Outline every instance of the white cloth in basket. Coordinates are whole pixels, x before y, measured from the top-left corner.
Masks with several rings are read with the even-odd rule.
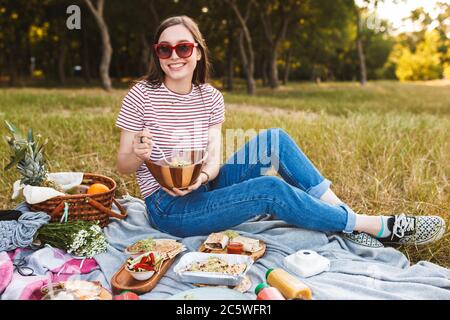
[[[49,199],[57,196],[61,196],[66,195],[52,188],[46,187],[42,187],[26,185],[21,184],[19,179],[13,183],[13,192],[12,199],[16,199],[20,195],[21,191],[24,196],[27,203],[32,204],[43,202]],[[64,191],[81,184],[83,179],[83,172],[59,172],[57,173],[48,173],[48,179],[57,183],[61,185]]]

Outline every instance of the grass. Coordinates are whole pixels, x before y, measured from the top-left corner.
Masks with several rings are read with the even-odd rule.
[[[437,214],[443,217],[449,225],[450,199],[450,85],[443,83],[425,83],[403,84],[392,82],[373,82],[363,88],[353,83],[329,83],[320,85],[300,83],[294,83],[275,91],[259,87],[256,97],[248,97],[240,85],[234,93],[224,93],[227,110],[227,118],[223,129],[263,129],[271,127],[282,127],[292,136],[323,174],[333,182],[333,190],[357,212],[371,214],[387,214],[403,212],[421,215]],[[0,89],[0,121],[7,119],[24,130],[30,127],[49,139],[47,154],[51,164],[50,171],[80,171],[101,173],[114,178],[119,184],[119,194],[127,192],[139,197],[139,191],[133,176],[122,176],[115,171],[115,159],[119,141],[119,130],[113,126],[126,89],[115,89],[110,94],[95,88],[48,89],[28,88],[24,89]],[[427,247],[403,247],[399,248],[413,261],[428,260],[450,268],[450,234],[448,230],[443,239]],[[20,177],[14,170],[0,175],[0,208],[5,209],[14,207],[19,202],[10,199],[12,183]],[[6,142],[0,145],[0,166],[5,167],[9,160]],[[2,136],[6,134],[6,130],[2,125],[0,132]]]

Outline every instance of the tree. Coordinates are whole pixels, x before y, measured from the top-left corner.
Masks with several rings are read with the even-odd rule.
[[[242,11],[236,0],[226,0],[232,9],[236,16],[239,22],[241,27],[241,31],[239,37],[239,47],[242,61],[243,69],[244,67],[247,83],[247,93],[250,95],[254,95],[256,91],[256,85],[254,77],[255,60],[255,56],[253,47],[252,38],[247,24],[252,8],[253,2],[248,1],[244,14]]]
[[[336,0],[331,2],[327,0],[316,0],[312,1],[303,1],[296,18],[293,23],[297,23],[297,27],[289,27],[286,38],[279,52],[280,56],[288,57],[290,51],[290,67],[288,71],[295,79],[305,79],[315,81],[343,79],[350,80],[354,72],[357,61],[354,49],[355,30],[353,8],[353,0]],[[286,65],[286,59],[283,64]]]
[[[282,1],[266,0],[260,1],[252,0],[252,1],[257,9],[263,28],[263,33],[267,44],[265,47],[268,53],[268,64],[269,68],[268,79],[268,83],[271,88],[277,88],[279,79],[278,74],[278,53],[281,43],[285,40],[288,27],[289,25],[291,30],[298,25],[294,23],[291,23],[298,11],[301,1],[295,0]]]
[[[122,81],[144,75],[148,68],[152,47],[153,33],[160,22],[170,16],[187,15],[197,21],[208,45],[212,65],[213,77],[222,79],[224,87],[230,91],[233,87],[233,76],[244,77],[249,94],[255,94],[255,78],[262,78],[264,85],[277,86],[280,79],[285,84],[288,79],[303,80],[352,80],[360,68],[356,40],[354,0],[259,0],[170,0],[135,0],[132,6],[121,0],[108,0],[107,6],[104,0],[82,0],[84,16],[81,30],[69,30],[65,25],[67,17],[66,8],[74,2],[69,0],[0,0],[0,64],[1,80],[9,79],[11,84],[27,83],[31,74],[32,82],[57,80],[59,84],[73,82],[73,75],[82,75],[87,79],[101,79],[104,88],[111,87],[109,77],[118,78]],[[364,51],[367,78],[375,78],[383,74],[379,71],[392,45],[392,37],[372,31],[362,22],[360,37]],[[445,14],[443,9],[439,31],[441,38],[438,51],[441,55],[441,64],[450,63]],[[415,37],[404,37],[413,54],[419,42]],[[365,9],[361,9],[363,21]],[[392,77],[396,66],[392,65]],[[424,36],[417,35],[422,41]]]
[[[357,51],[358,53],[360,77],[359,77],[361,85],[365,85],[367,81],[367,71],[366,56],[364,51],[363,36],[363,22],[362,15],[365,10],[370,6],[374,7],[373,8],[375,12],[380,2],[384,2],[384,0],[355,0],[354,9],[355,7],[356,27],[357,28],[356,41]],[[393,3],[405,2],[407,0],[392,0]],[[357,2],[362,3],[362,8],[358,6]]]
[[[404,19],[412,21],[415,25],[421,27],[416,31],[398,35],[396,39],[397,43],[391,53],[389,59],[389,65],[394,67],[396,77],[402,81],[426,80],[437,79],[449,76],[449,69],[450,55],[448,34],[450,30],[447,22],[450,17],[450,5],[442,3],[438,3],[437,7],[439,14],[435,21],[425,9],[420,7],[412,11],[410,16]]]
[[[438,51],[439,35],[436,30],[425,32],[425,39],[418,44],[414,53],[407,47],[401,44],[395,46],[390,58],[396,65],[396,69],[395,73],[399,80],[403,81],[428,80],[437,79],[441,77],[442,73],[441,57]]]
[[[360,82],[363,86],[366,84],[367,80],[366,62],[362,40],[362,34],[361,30],[362,28],[361,9],[355,4],[355,5],[356,26],[357,30],[356,43],[359,61],[360,73]]]
[[[0,51],[3,61],[4,68],[9,78],[8,82],[10,86],[15,86],[21,81],[21,77],[25,68],[23,68],[26,60],[27,60],[27,52],[23,49],[27,46],[28,38],[28,29],[31,22],[29,17],[22,13],[27,9],[29,9],[30,3],[24,3],[2,0],[0,2]]]
[[[111,46],[110,35],[109,37],[108,27],[106,23],[103,15],[104,9],[104,0],[97,0],[97,4],[96,6],[91,2],[94,0],[84,0],[89,9],[94,17],[99,29],[101,35],[102,43],[102,54],[101,61],[99,67],[99,72],[102,85],[105,90],[111,90],[112,88],[111,80],[109,74],[109,70],[113,51]]]

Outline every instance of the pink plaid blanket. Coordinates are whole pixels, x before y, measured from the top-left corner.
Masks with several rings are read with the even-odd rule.
[[[24,249],[18,249],[8,252],[0,252],[0,295],[3,300],[38,300],[42,298],[41,288],[50,282],[55,283],[68,280],[74,280],[81,275],[89,273],[94,270],[99,268],[96,261],[92,258],[86,259],[78,259],[62,250],[50,247],[46,247],[35,251]]]

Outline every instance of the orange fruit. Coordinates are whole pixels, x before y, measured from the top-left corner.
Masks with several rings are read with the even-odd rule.
[[[94,183],[88,188],[87,193],[88,194],[94,194],[106,192],[110,190],[106,185],[99,183]]]

